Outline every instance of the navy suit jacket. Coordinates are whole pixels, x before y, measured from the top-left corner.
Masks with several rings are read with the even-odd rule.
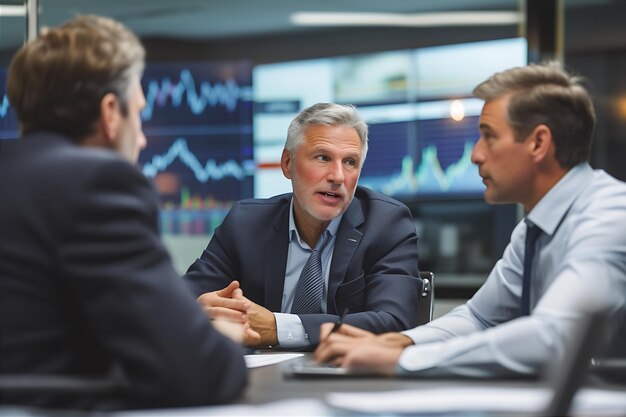
[[[312,345],[319,344],[319,325],[334,320],[347,306],[350,310],[344,322],[378,333],[404,330],[415,326],[418,307],[418,297],[422,284],[418,272],[417,238],[411,214],[405,205],[384,195],[358,186],[354,198],[344,215],[338,229],[330,268],[327,303],[327,314],[299,314]],[[274,312],[280,312],[281,307],[289,241],[289,212],[292,193],[265,199],[249,199],[235,203],[221,226],[217,228],[208,246],[187,271],[186,277],[196,296],[223,288],[233,280],[238,280],[246,297]]]
[[[0,156],[0,376],[33,374],[104,379],[115,369],[129,383],[126,390],[98,395],[43,392],[0,392],[0,405],[13,404],[92,409],[165,407],[213,404],[232,400],[242,392],[247,379],[247,371],[239,347],[214,329],[187,286],[176,273],[158,234],[157,194],[142,174],[112,151],[79,147],[66,137],[45,133],[30,134],[14,143],[3,142]]]

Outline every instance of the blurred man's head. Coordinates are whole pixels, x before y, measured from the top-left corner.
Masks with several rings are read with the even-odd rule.
[[[23,133],[41,130],[63,134],[80,143],[89,140],[95,145],[115,149],[130,161],[136,161],[140,149],[145,146],[146,141],[141,130],[141,122],[138,113],[145,103],[140,81],[144,66],[145,51],[136,36],[121,24],[110,19],[93,16],[80,16],[56,28],[44,29],[41,35],[20,49],[11,62],[7,79],[7,89],[9,100],[16,111]]]
[[[298,225],[322,230],[334,218],[345,212],[353,198],[363,163],[367,154],[368,128],[353,106],[324,103],[319,103],[301,111],[289,126],[287,139],[281,160],[281,167],[285,176],[291,180],[294,193],[294,210]]]
[[[528,210],[546,193],[541,184],[551,184],[543,180],[546,173],[565,172],[574,166],[589,159],[595,118],[595,112],[590,96],[581,84],[581,79],[568,74],[553,63],[541,65],[532,65],[510,69],[494,75],[475,88],[474,94],[485,101],[479,124],[480,136],[472,155],[472,161],[478,165],[480,173],[486,186],[485,197],[489,203],[523,203]]]

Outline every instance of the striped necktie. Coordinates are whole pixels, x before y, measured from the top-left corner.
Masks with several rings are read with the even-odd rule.
[[[321,259],[321,254],[328,238],[328,233],[324,232],[319,239],[302,270],[296,287],[296,291],[291,311],[292,314],[313,314],[322,312],[321,307],[324,282]]]

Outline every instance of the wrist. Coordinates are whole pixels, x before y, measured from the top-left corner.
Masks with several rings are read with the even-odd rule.
[[[413,340],[409,337],[401,333],[386,333],[379,336],[380,339],[383,344],[394,347],[405,348],[409,346],[414,344]]]

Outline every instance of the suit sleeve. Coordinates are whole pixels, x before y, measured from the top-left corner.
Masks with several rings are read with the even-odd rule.
[[[99,345],[120,365],[129,383],[131,407],[197,405],[227,402],[238,396],[245,386],[247,374],[239,347],[214,329],[185,284],[175,272],[168,254],[160,240],[157,229],[158,210],[155,193],[143,176],[134,168],[122,161],[108,162],[85,180],[83,189],[72,203],[72,222],[59,251],[62,261],[58,264],[67,266],[63,273],[67,287],[78,301],[80,310]]]
[[[373,235],[364,234],[362,245],[368,246],[363,260],[362,275],[339,286],[335,299],[336,311],[341,313],[347,306],[350,312],[345,319],[346,323],[377,333],[405,330],[415,326],[418,308],[418,297],[422,284],[418,270],[417,237],[411,214],[406,206],[398,205],[384,218],[367,218],[368,222],[381,222]],[[322,323],[336,320],[337,315],[327,314],[299,315],[312,345],[319,344],[319,328]]]

